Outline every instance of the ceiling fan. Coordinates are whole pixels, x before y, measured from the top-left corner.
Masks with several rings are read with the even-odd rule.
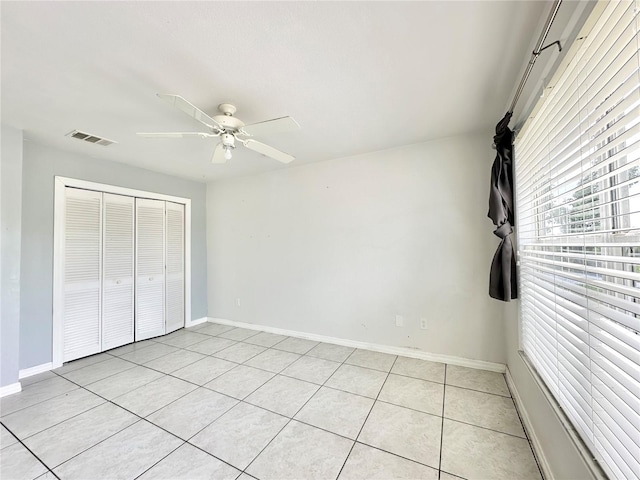
[[[239,119],[233,116],[237,109],[234,105],[223,103],[218,106],[219,114],[211,117],[180,96],[171,94],[157,94],[157,96],[171,104],[207,127],[210,132],[140,132],[136,135],[151,138],[203,138],[220,137],[220,141],[214,150],[211,162],[218,165],[224,163],[232,157],[232,150],[236,148],[236,141],[247,148],[284,163],[292,162],[295,157],[251,138],[255,135],[259,135],[299,130],[301,126],[291,117],[287,116],[247,125]]]

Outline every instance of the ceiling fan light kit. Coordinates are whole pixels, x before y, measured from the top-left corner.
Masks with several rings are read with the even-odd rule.
[[[221,142],[223,146],[224,150],[224,156],[225,160],[230,160],[232,157],[232,151],[235,147],[235,137],[231,134],[227,133],[223,133],[221,136]]]
[[[284,163],[292,162],[295,157],[251,138],[256,134],[260,135],[299,130],[301,126],[291,117],[282,117],[261,122],[247,125],[238,118],[233,116],[237,110],[235,106],[224,102],[217,107],[221,114],[211,117],[179,95],[167,94],[158,94],[159,97],[182,111],[208,128],[210,132],[139,132],[139,136],[150,138],[203,138],[220,137],[220,141],[214,150],[211,163],[221,164],[232,158],[232,150],[236,148],[236,140],[247,148]]]

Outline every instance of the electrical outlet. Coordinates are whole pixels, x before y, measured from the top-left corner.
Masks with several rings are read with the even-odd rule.
[[[239,307],[240,307],[241,303],[240,305],[240,298],[236,298],[236,306]]]
[[[399,327],[403,327],[404,325],[404,320],[402,316],[398,315],[397,314],[395,318],[396,326]]]
[[[426,318],[421,318],[420,321],[420,328],[426,330],[428,327],[428,323]]]

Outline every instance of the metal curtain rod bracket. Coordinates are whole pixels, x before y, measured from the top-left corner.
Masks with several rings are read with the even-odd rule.
[[[559,41],[554,42],[544,47],[542,47],[551,28],[551,26],[559,10],[562,0],[555,0],[553,4],[545,25],[534,50],[528,65],[518,87],[510,108],[509,112],[513,113],[514,109],[532,70],[536,60],[542,51],[557,43],[561,52],[561,46]]]
[[[562,48],[561,44],[559,40],[557,40],[553,42],[540,49],[536,54],[535,50],[532,54],[537,56],[543,51],[547,49],[552,46],[557,44],[559,52],[562,52]]]

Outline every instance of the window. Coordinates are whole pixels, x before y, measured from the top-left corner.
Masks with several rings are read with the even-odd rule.
[[[515,143],[516,209],[521,298],[521,337],[524,351],[596,459],[611,478],[624,479],[640,478],[640,66],[638,3],[626,1],[599,2],[551,84],[518,135]]]

